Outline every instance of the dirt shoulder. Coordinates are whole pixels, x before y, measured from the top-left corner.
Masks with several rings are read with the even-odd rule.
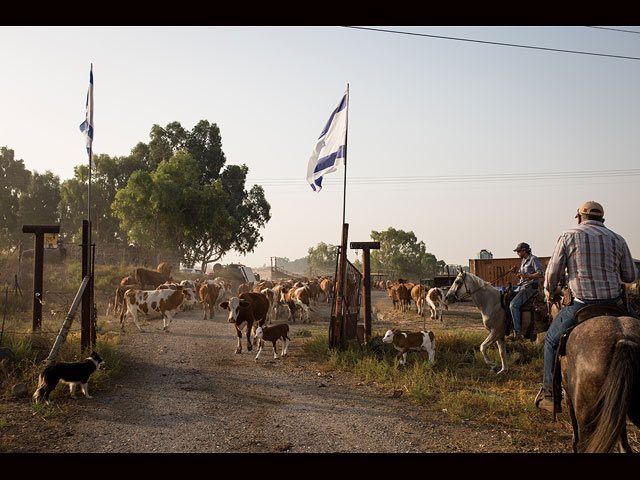
[[[158,319],[148,321],[140,334],[132,323],[128,323],[119,343],[130,359],[126,372],[102,391],[91,392],[95,398],[72,400],[66,395],[58,400],[58,406],[67,413],[48,419],[32,414],[28,399],[1,402],[13,423],[3,428],[3,442],[12,452],[125,453],[179,452],[184,453],[243,453],[252,452],[331,453],[506,452],[527,451],[568,452],[570,444],[569,432],[543,446],[514,447],[506,433],[489,425],[451,421],[444,412],[432,411],[390,391],[359,381],[349,374],[326,371],[304,355],[301,348],[306,338],[297,335],[303,330],[328,329],[328,306],[319,304],[314,307],[311,324],[290,323],[292,341],[287,357],[274,359],[271,345],[267,345],[258,362],[254,361],[256,350],[248,352],[244,338],[242,354],[234,354],[236,337],[234,328],[219,311],[213,319],[203,320],[201,310],[179,313],[167,333],[162,331],[162,322]],[[461,320],[476,324],[473,309],[460,312]],[[374,297],[374,304],[384,305],[384,297]],[[115,319],[110,326],[117,332]],[[379,323],[384,326],[384,312]]]

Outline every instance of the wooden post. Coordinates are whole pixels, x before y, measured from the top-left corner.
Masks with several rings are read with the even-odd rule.
[[[41,330],[42,322],[43,277],[44,251],[44,233],[59,233],[60,225],[23,225],[23,233],[35,233],[34,246],[34,270],[33,293],[33,319],[32,328],[33,332]]]
[[[351,249],[363,250],[363,285],[364,289],[363,293],[364,309],[364,343],[367,343],[372,333],[371,304],[371,292],[370,269],[370,249],[380,249],[380,242],[351,242],[350,245]]]

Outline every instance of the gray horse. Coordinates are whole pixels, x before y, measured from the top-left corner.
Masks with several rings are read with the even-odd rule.
[[[626,427],[627,418],[640,428],[640,320],[631,317],[602,315],[580,322],[567,338],[565,355],[560,357],[562,374],[562,384],[573,427],[573,452],[608,453],[617,450],[628,453],[633,452],[627,440]]]
[[[465,294],[469,294],[474,304],[481,311],[483,324],[491,332],[479,347],[486,363],[496,375],[502,374],[508,370],[506,359],[506,351],[505,338],[509,330],[510,320],[501,302],[501,292],[486,281],[470,273],[459,269],[459,273],[447,293],[445,300],[450,304],[460,300]],[[501,360],[501,369],[496,372],[498,366],[491,361],[485,350],[495,343],[497,344]]]

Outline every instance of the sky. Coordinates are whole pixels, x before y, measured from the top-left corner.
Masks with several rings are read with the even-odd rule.
[[[626,238],[634,258],[640,258],[639,192],[640,180],[640,26],[595,28],[583,26],[462,26],[376,26],[365,29],[336,26],[87,27],[0,26],[0,145],[12,149],[30,171],[53,171],[62,181],[73,177],[73,168],[88,161],[80,125],[84,118],[90,66],[94,76],[94,153],[125,157],[138,142],[148,143],[151,127],[176,121],[189,131],[202,119],[219,125],[227,164],[248,165],[248,186],[262,184],[272,217],[262,232],[263,240],[249,255],[227,254],[220,262],[268,267],[271,257],[301,258],[320,242],[337,245],[341,242],[343,205],[351,241],[371,241],[370,232],[393,228],[413,232],[439,260],[465,266],[483,248],[498,258],[517,257],[513,250],[519,242],[528,242],[537,257],[551,256],[558,235],[575,224],[574,213],[583,202],[594,199],[605,207],[605,225]],[[347,166],[325,177],[322,190],[314,193],[306,181],[307,164],[317,138],[348,86],[349,90]],[[349,250],[351,262],[362,253]],[[342,193],[346,174],[346,198]]]

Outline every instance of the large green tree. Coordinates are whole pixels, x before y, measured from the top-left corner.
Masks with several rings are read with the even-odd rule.
[[[385,232],[371,231],[372,240],[380,242],[380,250],[371,250],[371,270],[375,272],[387,272],[397,278],[403,278],[418,281],[425,278],[433,278],[439,265],[444,262],[439,262],[433,254],[426,251],[426,244],[422,241],[418,241],[414,233],[410,231],[399,230],[389,227]]]
[[[60,201],[60,179],[50,171],[46,171],[43,175],[34,171],[29,180],[28,186],[24,189],[19,198],[19,212],[22,224],[57,224],[59,221],[58,205]]]
[[[307,259],[308,267],[312,275],[325,274],[333,274],[335,271],[338,248],[339,247],[322,242],[313,247],[308,248],[308,254]]]
[[[245,186],[248,169],[245,165],[225,165],[226,160],[221,147],[221,141],[218,127],[201,120],[190,133],[177,122],[172,122],[164,128],[154,124],[151,133],[151,140],[147,150],[138,145],[138,151],[144,153],[153,171],[138,171],[131,175],[125,188],[117,193],[112,209],[132,243],[152,248],[170,248],[178,250],[184,263],[189,266],[198,265],[204,270],[209,263],[216,262],[231,250],[244,254],[251,252],[262,239],[260,232],[270,218],[270,206],[265,197],[263,187],[256,185],[247,190]]]
[[[0,147],[0,248],[5,249],[15,248],[22,239],[22,221],[20,216],[19,199],[21,195],[30,185],[31,172],[25,168],[24,161],[15,159],[14,151],[5,147]]]

